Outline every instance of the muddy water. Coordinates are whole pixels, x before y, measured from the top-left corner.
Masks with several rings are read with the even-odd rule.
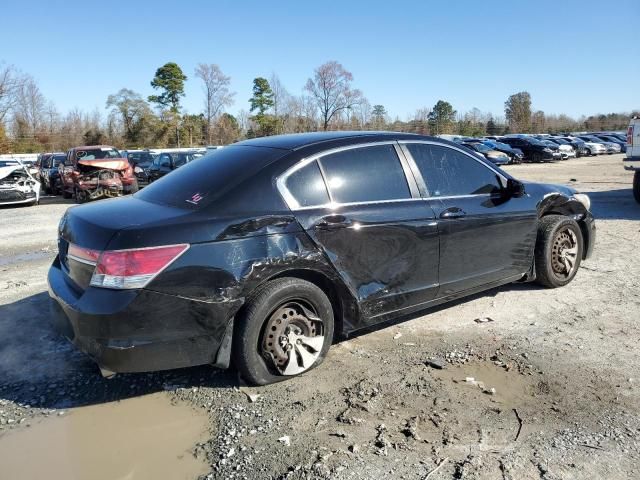
[[[0,479],[12,480],[50,479],[55,480],[118,480],[167,478],[172,480],[193,479],[207,471],[206,466],[194,458],[190,452],[196,442],[203,440],[207,422],[206,415],[196,413],[185,405],[172,405],[165,393],[156,394],[110,403],[69,410],[64,416],[48,419],[17,432],[8,432],[0,437]]]

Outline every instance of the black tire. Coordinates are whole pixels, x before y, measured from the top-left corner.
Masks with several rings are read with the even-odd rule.
[[[636,202],[640,203],[640,170],[636,170],[634,174],[633,185],[633,194],[636,201]]]
[[[544,159],[541,153],[537,152],[535,152],[532,157],[532,161],[538,163],[544,162]]]
[[[535,250],[535,259],[536,279],[537,283],[548,288],[556,288],[566,285],[572,281],[579,269],[583,253],[583,237],[579,226],[573,219],[560,215],[548,215],[539,220]],[[563,268],[562,258],[574,249],[575,242],[575,252],[566,260],[570,263],[573,258],[573,264],[570,270],[566,272],[560,272]],[[567,249],[566,245],[570,244],[571,248]]]
[[[72,196],[71,192],[70,194],[63,186],[62,193],[62,195],[64,199],[70,199]]]
[[[319,365],[324,359],[333,341],[334,327],[334,315],[331,303],[323,291],[313,283],[297,278],[282,278],[268,282],[256,291],[236,319],[233,342],[233,361],[241,376],[248,382],[255,385],[265,385],[284,380],[296,375],[285,375],[276,368],[274,357],[264,351],[262,345],[267,336],[266,328],[276,312],[284,305],[298,301],[303,302],[309,307],[313,309],[322,323],[322,333],[324,341],[317,357],[311,367],[297,374],[306,373]]]

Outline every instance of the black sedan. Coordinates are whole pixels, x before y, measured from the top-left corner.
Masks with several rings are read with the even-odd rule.
[[[264,385],[307,371],[321,363],[335,337],[507,283],[535,281],[547,287],[561,287],[572,281],[582,261],[590,255],[595,241],[595,226],[587,197],[567,187],[522,182],[465,148],[441,139],[408,134],[371,132],[328,132],[260,138],[237,143],[188,164],[132,196],[75,207],[67,211],[59,226],[59,252],[47,275],[53,316],[62,332],[99,364],[105,376],[118,372],[148,371],[207,364],[226,368],[232,359],[246,381]]]

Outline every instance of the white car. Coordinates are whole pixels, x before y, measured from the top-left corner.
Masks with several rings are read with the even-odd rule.
[[[0,205],[25,204],[39,204],[40,191],[41,185],[33,176],[27,167],[18,160],[0,160]]]
[[[558,147],[563,159],[574,158],[576,157],[576,153],[574,148],[570,145],[560,144]]]
[[[578,140],[583,141],[588,152],[587,155],[599,155],[608,153],[607,147],[601,143],[598,143],[585,140],[579,137],[567,137],[574,140]]]

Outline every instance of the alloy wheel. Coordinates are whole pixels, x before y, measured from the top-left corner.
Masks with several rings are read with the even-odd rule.
[[[301,300],[286,301],[287,302],[276,308],[267,321],[263,332],[261,344],[261,355],[282,375],[296,375],[305,371],[312,367],[320,355],[325,340],[322,322],[311,305]]]
[[[578,240],[576,234],[568,227],[564,227],[556,233],[551,250],[551,263],[554,274],[559,278],[564,280],[570,278],[574,272],[577,264],[578,246]]]

